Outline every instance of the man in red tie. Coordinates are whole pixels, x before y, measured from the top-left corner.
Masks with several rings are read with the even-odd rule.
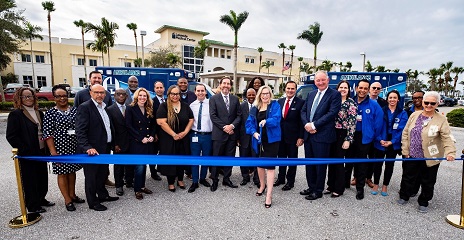
[[[282,110],[281,128],[282,130],[282,139],[280,143],[278,157],[281,158],[298,158],[298,148],[303,144],[304,130],[301,119],[301,111],[305,101],[295,96],[297,88],[297,84],[293,81],[288,81],[285,86],[285,94],[286,96],[278,100]],[[274,186],[278,186],[282,184],[286,185],[281,189],[286,192],[294,187],[297,166],[289,166],[287,171],[287,166],[280,166],[277,180],[274,184]],[[285,183],[287,179],[287,183]]]

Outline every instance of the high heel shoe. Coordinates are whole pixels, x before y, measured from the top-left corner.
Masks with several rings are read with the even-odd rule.
[[[169,185],[168,188],[169,191],[174,192],[176,191],[176,189],[174,185]],[[172,186],[174,188],[169,188]]]
[[[186,189],[185,185],[180,185],[179,182],[181,181],[177,181],[177,186],[179,186],[179,188],[184,189]]]
[[[265,184],[265,186],[262,192],[259,192],[259,189],[256,193],[256,196],[262,196],[264,192],[265,191],[267,186]]]
[[[270,208],[272,206],[272,202],[268,204],[267,205],[266,200],[264,204],[265,208]],[[266,199],[267,201],[267,198]]]

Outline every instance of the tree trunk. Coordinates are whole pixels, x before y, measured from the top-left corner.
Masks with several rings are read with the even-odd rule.
[[[49,42],[50,55],[51,73],[51,80],[52,86],[55,85],[54,76],[53,56],[52,52],[51,35],[51,22],[50,11],[48,14],[48,24]]]
[[[105,66],[104,61],[104,55],[103,51],[101,52],[102,58],[102,65]]]
[[[293,51],[292,49],[291,57],[290,72],[289,76],[290,76],[291,79],[292,77],[292,72],[293,64],[293,60],[294,54],[293,56]]]
[[[35,73],[34,65],[33,56],[32,40],[32,38],[30,38],[30,43],[31,59],[32,72],[32,76],[33,82],[32,87],[34,87],[34,83],[36,82]]]
[[[135,44],[136,48],[136,59],[140,58],[138,56],[138,49],[137,36],[135,30],[134,31]]]
[[[85,45],[84,35],[84,31],[83,27],[81,31],[82,35],[82,44],[83,48],[84,64],[84,79],[88,78],[87,77],[86,64],[86,60]]]
[[[260,53],[259,62],[259,74],[262,67],[262,53]]]
[[[317,45],[314,45],[314,56],[313,54],[314,58],[314,70],[316,70],[316,66],[317,52]]]
[[[111,66],[110,55],[110,48],[109,44],[107,44],[107,48],[108,60],[108,66]]]
[[[2,80],[1,77],[1,73],[0,76],[0,94],[2,99],[2,103],[6,102],[4,92]]]
[[[235,44],[234,49],[234,69],[233,76],[234,88],[234,92],[236,96],[239,92],[239,84],[237,78],[236,80],[237,70],[237,50],[238,46],[239,45]]]

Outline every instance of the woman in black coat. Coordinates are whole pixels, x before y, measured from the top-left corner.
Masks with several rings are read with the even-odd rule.
[[[7,140],[13,148],[18,148],[18,156],[44,156],[48,154],[45,142],[41,140],[42,138],[42,123],[44,116],[43,112],[38,110],[37,97],[34,91],[28,88],[19,88],[15,93],[13,98],[15,110],[10,113],[8,117],[6,135]],[[43,162],[24,159],[20,159],[19,162],[21,170],[21,176],[24,192],[26,206],[29,212],[34,212],[41,213],[47,211],[41,206],[53,206],[55,204],[46,200],[45,197],[48,191],[48,182],[47,163]]]
[[[130,137],[131,138],[130,143],[129,152],[133,154],[154,154],[155,121],[153,111],[153,106],[152,101],[148,92],[145,88],[140,88],[133,94],[133,101],[125,112],[125,118]],[[134,189],[136,198],[140,200],[143,199],[142,193],[150,194],[153,192],[145,187],[146,173],[146,165],[135,165],[134,177]]]

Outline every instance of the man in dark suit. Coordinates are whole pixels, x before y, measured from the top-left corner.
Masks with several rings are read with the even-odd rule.
[[[181,101],[186,103],[189,105],[194,101],[197,99],[197,98],[194,92],[188,90],[188,80],[184,77],[180,77],[177,82],[177,84],[180,90],[180,99]]]
[[[106,105],[103,101],[106,95],[106,91],[101,84],[96,84],[91,87],[90,91],[91,99],[85,102],[79,106],[76,116],[76,121],[77,153],[85,153],[91,156],[100,154],[110,153],[113,135],[111,123],[110,119],[105,109]],[[108,164],[83,164],[85,180],[85,189],[87,201],[90,209],[97,211],[104,211],[108,209],[100,202],[119,200],[119,197],[110,197],[105,186],[105,181],[108,175]]]
[[[107,108],[107,112],[114,127],[114,145],[113,152],[116,154],[127,154],[129,151],[129,137],[128,132],[125,121],[125,111],[128,105],[125,103],[128,96],[124,89],[121,88],[116,90],[114,95],[116,103],[112,105]],[[114,173],[116,192],[117,195],[122,196],[124,193],[123,187],[124,183],[124,178],[125,176],[126,182],[130,187],[133,183],[134,173],[134,168],[130,165],[126,165],[114,164]]]
[[[156,95],[153,98],[153,113],[156,120],[156,113],[161,103],[165,102],[164,93],[165,90],[163,82],[157,80],[154,84],[154,90]],[[156,164],[150,164],[149,166],[152,179],[157,180],[155,181],[160,181],[162,180],[160,176],[158,175],[156,167]],[[154,153],[157,155],[159,151],[158,133],[161,129],[160,127],[156,127],[156,132],[155,137],[154,148],[155,146]]]
[[[301,111],[305,101],[295,96],[297,88],[297,84],[293,81],[288,81],[285,86],[286,97],[278,100],[282,110],[281,128],[282,130],[282,139],[280,143],[278,157],[281,158],[298,158],[298,147],[303,146],[304,128],[301,119]],[[282,189],[283,191],[287,191],[293,188],[296,176],[297,166],[289,166],[287,171],[287,166],[280,166],[278,177],[273,186],[278,186],[285,183],[285,178],[287,178],[287,184]]]
[[[246,92],[246,101],[240,104],[241,112],[242,112],[241,119],[239,137],[238,143],[239,147],[239,151],[240,157],[253,157],[256,155],[252,149],[251,142],[251,135],[246,134],[245,123],[248,117],[250,109],[256,97],[256,92],[253,88],[249,88]],[[259,181],[257,172],[255,167],[241,167],[240,168],[242,176],[242,181],[239,185],[243,186],[250,182],[250,173],[254,171],[253,177],[253,181],[255,185],[259,185]]]
[[[330,158],[330,147],[332,143],[336,141],[335,118],[341,107],[341,94],[336,90],[329,88],[329,78],[326,71],[318,71],[315,75],[314,83],[318,89],[309,93],[302,110],[301,114],[301,118],[305,131],[304,135],[305,143],[305,157],[310,158]],[[301,191],[300,194],[305,195],[307,200],[315,200],[322,197],[322,193],[324,188],[327,166],[325,163],[320,165],[306,165],[306,177],[308,185],[308,189]]]
[[[125,91],[127,95],[125,104],[127,105],[127,106],[131,104],[133,100],[133,95],[138,88],[138,80],[136,76],[130,76],[128,79],[128,87]]]
[[[210,100],[210,117],[213,124],[212,138],[213,144],[213,156],[235,156],[236,146],[236,142],[238,134],[238,129],[240,123],[241,113],[239,98],[230,94],[231,84],[231,79],[228,77],[223,77],[220,81],[221,93],[212,96]],[[223,181],[223,185],[233,188],[238,188],[230,180],[232,170],[232,166],[223,167],[224,174]],[[211,167],[211,178],[213,179],[213,183],[211,187],[211,191],[216,191],[218,186],[218,174],[217,167]]]

